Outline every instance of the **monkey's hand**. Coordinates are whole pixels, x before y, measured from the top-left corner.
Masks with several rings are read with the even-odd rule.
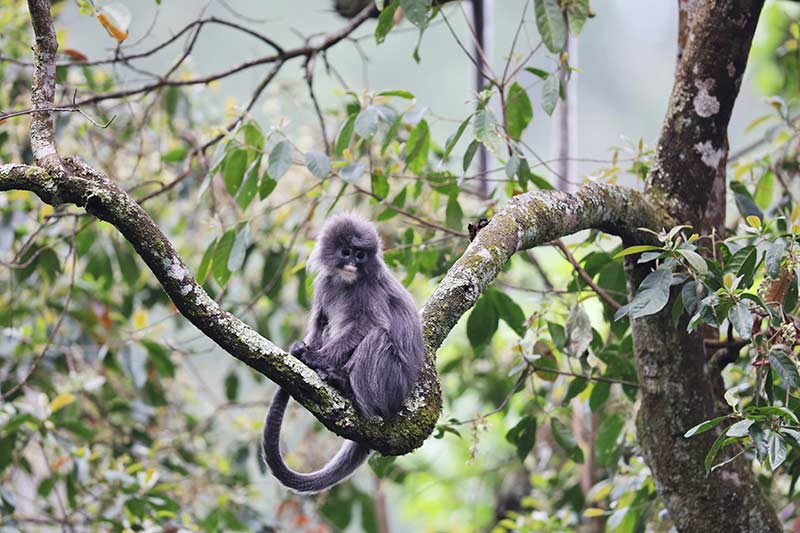
[[[308,347],[304,341],[296,341],[292,343],[289,349],[289,353],[300,360],[304,360],[305,355],[308,350]]]
[[[340,367],[337,368],[327,364],[320,364],[318,363],[312,366],[323,380],[330,384],[337,389],[347,395],[352,396],[350,392],[350,385],[347,373]]]

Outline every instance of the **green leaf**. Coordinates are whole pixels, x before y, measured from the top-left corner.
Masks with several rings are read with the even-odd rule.
[[[584,461],[584,456],[573,435],[569,429],[557,418],[553,418],[551,421],[551,430],[555,441],[566,453],[568,458],[577,463],[582,464]]]
[[[595,440],[595,452],[599,463],[606,467],[611,467],[613,462],[616,458],[617,444],[625,424],[625,418],[623,414],[617,413],[603,420],[598,428]]]
[[[407,192],[407,187],[404,186],[402,190],[395,196],[391,203],[394,206],[398,208],[402,208],[405,203]],[[390,207],[388,208],[377,217],[377,221],[383,221],[388,220],[392,218],[398,214],[398,212]]]
[[[551,76],[543,81],[541,92],[541,104],[543,109],[548,115],[552,115],[553,111],[554,111],[559,98],[560,86],[560,81],[557,76]]]
[[[763,214],[760,208],[756,204],[752,196],[744,185],[744,184],[738,181],[731,181],[730,186],[731,189],[734,194],[734,198],[740,213],[743,217],[752,216],[756,216],[763,220]]]
[[[524,70],[538,77],[543,80],[550,76],[550,73],[547,72],[541,69],[534,67],[526,67]]]
[[[800,386],[800,376],[798,373],[797,367],[791,358],[784,351],[772,349],[769,353],[769,359],[770,365],[776,372],[783,382],[785,387],[791,390],[796,389]]]
[[[252,121],[248,121],[243,125],[242,130],[244,135],[245,147],[252,153],[254,152],[259,153],[263,151],[264,145],[264,136],[258,123]]]
[[[432,0],[399,0],[399,4],[403,11],[404,16],[417,28],[424,29],[428,23],[428,13],[432,4]]]
[[[236,195],[242,182],[247,165],[248,153],[245,149],[235,148],[227,153],[224,160],[223,177],[226,188],[231,195]]]
[[[591,10],[589,4],[589,0],[574,0],[574,1],[567,3],[567,16],[570,33],[576,37],[579,35],[587,19],[592,16]]]
[[[463,121],[461,123],[455,134],[448,139],[446,143],[444,153],[443,151],[442,159],[446,160],[461,137],[473,115],[470,115]]]
[[[774,182],[774,174],[770,171],[766,171],[759,180],[756,186],[753,197],[756,204],[760,209],[765,210],[771,205],[773,196]]]
[[[717,455],[719,451],[723,446],[727,438],[725,432],[722,432],[715,440],[705,458],[704,463],[706,475],[710,473],[713,462]]]
[[[350,115],[340,128],[334,146],[334,154],[341,157],[345,149],[349,146],[354,130],[354,124],[357,116],[355,113]]]
[[[165,153],[161,154],[161,161],[169,163],[179,162],[183,160],[188,152],[187,148],[184,146],[182,146],[177,148],[170,150]]]
[[[146,349],[151,360],[159,375],[170,377],[174,377],[176,366],[170,358],[170,350],[161,344],[152,341],[142,340],[141,343]]]
[[[624,249],[618,253],[612,258],[615,260],[628,255],[637,254],[650,251],[661,251],[661,248],[651,245],[639,245],[635,246],[632,246]]]
[[[381,173],[373,173],[371,176],[371,185],[373,194],[377,196],[381,199],[385,199],[388,195],[390,190],[390,185],[388,180],[385,174]]]
[[[561,405],[567,405],[571,399],[575,397],[586,389],[589,381],[584,378],[574,378],[570,383],[564,398]]]
[[[365,165],[362,163],[356,163],[347,165],[340,170],[339,173],[341,177],[345,182],[350,183],[355,183],[363,174],[365,170]]]
[[[240,382],[238,374],[233,371],[229,371],[225,377],[224,382],[224,386],[225,396],[228,402],[234,402],[238,399],[239,386],[239,382]]]
[[[768,245],[765,255],[765,264],[767,271],[772,278],[777,278],[779,274],[781,262],[787,246],[786,240],[780,237]]]
[[[521,164],[521,160],[518,155],[514,154],[508,160],[505,165],[505,172],[507,177],[511,178],[517,174],[519,170]]]
[[[277,185],[277,181],[270,176],[268,172],[264,172],[259,187],[259,197],[263,200],[267,198],[274,190]]]
[[[787,443],[779,433],[769,430],[767,439],[768,447],[768,455],[770,463],[770,468],[773,472],[786,460],[788,453]]]
[[[368,463],[378,478],[383,479],[392,473],[395,460],[396,460],[396,456],[385,456],[378,453],[372,453],[369,458]]]
[[[268,167],[267,171],[271,178],[275,180],[278,180],[284,176],[292,164],[292,148],[288,141],[284,140],[277,143],[273,148],[268,157]]]
[[[590,410],[594,413],[598,412],[601,407],[603,406],[610,396],[610,389],[611,383],[603,381],[599,381],[594,383],[590,396],[589,401]]]
[[[524,130],[530,122],[533,116],[532,106],[526,90],[515,81],[510,88],[506,100],[506,112],[509,136],[513,139],[519,141]]]
[[[398,116],[387,132],[386,136],[381,146],[381,155],[384,155],[386,151],[391,143],[396,137],[399,131],[402,124],[402,116]]]
[[[212,241],[202,257],[201,262],[198,268],[196,280],[199,284],[204,284],[210,271],[215,253],[217,241]]]
[[[552,322],[548,322],[548,332],[553,343],[558,349],[563,349],[566,343],[566,335],[564,327],[559,324]]]
[[[307,152],[304,156],[304,163],[312,175],[322,180],[328,176],[331,167],[329,158],[325,153],[313,152]]]
[[[230,251],[226,265],[228,270],[231,272],[235,272],[240,270],[246,254],[246,250],[250,243],[250,230],[248,224],[242,224],[236,234],[235,239]]]
[[[250,204],[257,193],[259,180],[258,171],[260,166],[261,158],[257,157],[250,165],[245,173],[245,177],[243,182],[235,196],[237,203],[242,210],[245,210]]]
[[[768,436],[756,422],[749,427],[748,432],[755,446],[757,460],[761,463],[765,461],[768,455]]]
[[[486,107],[475,112],[473,122],[473,130],[475,138],[488,146],[492,145],[497,137],[496,127],[497,121],[493,113]]]
[[[535,417],[531,416],[525,416],[512,428],[506,433],[506,440],[515,446],[517,451],[517,457],[523,462],[533,448],[535,444],[537,425],[537,421]]]
[[[567,24],[565,16],[560,7],[558,0],[534,0],[534,7],[536,18],[536,23],[543,42],[549,51],[555,54],[561,52],[566,44],[567,34]]]
[[[473,348],[478,348],[488,344],[498,327],[499,317],[495,306],[490,297],[484,294],[477,302],[468,318],[467,325],[467,336]]]
[[[404,90],[391,90],[387,91],[382,91],[378,93],[378,96],[391,96],[398,97],[410,100],[412,100],[415,98],[414,94],[408,91]]]
[[[409,169],[418,174],[422,172],[427,162],[430,143],[430,134],[427,122],[422,119],[414,128],[411,132],[405,146],[405,162]]]
[[[458,230],[461,230],[462,224],[463,212],[458,202],[458,198],[457,194],[451,194],[448,198],[446,209],[446,223],[448,227]]]
[[[750,405],[743,410],[743,414],[746,416],[777,416],[795,425],[800,424],[796,415],[791,411],[784,407],[775,405],[757,406]]]
[[[740,300],[729,310],[727,316],[734,328],[741,337],[746,340],[750,339],[754,322],[754,318],[752,313],[747,305],[744,301]]]
[[[355,132],[361,137],[365,139],[370,139],[377,131],[379,115],[377,109],[374,105],[369,105],[359,112],[355,120],[354,125]]]
[[[525,331],[525,315],[521,308],[511,297],[504,293],[499,291],[491,291],[491,297],[497,311],[498,316],[520,337],[524,335]]]
[[[230,229],[224,233],[216,245],[213,260],[213,274],[215,279],[220,286],[224,286],[231,276],[231,272],[227,267],[230,254],[236,238],[236,233],[234,229]]]
[[[630,303],[622,307],[615,313],[614,321],[626,315],[630,315],[633,319],[654,314],[658,312],[665,307],[669,299],[669,292],[673,277],[672,272],[667,268],[659,268],[651,273],[644,279]]]
[[[705,259],[696,252],[688,249],[678,249],[677,252],[681,254],[689,263],[693,270],[702,276],[708,274],[708,267],[706,263]]]
[[[374,33],[377,45],[383,43],[387,35],[392,29],[394,25],[394,14],[399,4],[398,4],[397,0],[395,0],[381,11]]]
[[[588,315],[581,305],[575,305],[571,309],[565,324],[565,333],[567,341],[564,347],[567,354],[575,357],[579,357],[583,355],[589,347],[593,336],[591,323]]]
[[[729,417],[725,416],[720,416],[713,419],[705,421],[693,427],[687,431],[684,435],[685,438],[689,438],[695,435],[703,433],[717,426]]]
[[[473,140],[468,147],[463,157],[463,161],[462,166],[464,172],[467,172],[476,153],[481,144],[478,140]]]
[[[756,247],[748,245],[734,253],[725,265],[725,272],[731,272],[737,277],[741,276],[746,279],[751,277],[754,271],[756,265],[758,253]]]

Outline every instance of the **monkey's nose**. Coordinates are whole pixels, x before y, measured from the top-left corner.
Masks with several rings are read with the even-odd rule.
[[[342,267],[342,268],[345,272],[350,273],[354,273],[357,271],[357,267],[355,265],[347,264]]]

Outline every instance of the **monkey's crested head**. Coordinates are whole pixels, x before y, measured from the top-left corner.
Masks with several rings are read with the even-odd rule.
[[[380,274],[382,266],[382,252],[380,238],[374,224],[354,213],[344,213],[332,216],[325,224],[308,261],[308,270],[334,276],[338,280],[350,285],[359,280],[375,278]]]

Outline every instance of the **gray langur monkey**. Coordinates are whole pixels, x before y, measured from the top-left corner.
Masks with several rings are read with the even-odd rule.
[[[314,297],[305,340],[293,343],[290,353],[318,372],[321,377],[350,397],[362,415],[390,417],[397,413],[417,380],[425,355],[420,316],[411,295],[387,268],[383,260],[379,236],[374,225],[354,214],[342,214],[330,218],[325,225],[308,261],[309,270],[318,274],[314,282]],[[327,489],[349,476],[370,454],[369,446],[346,440],[337,454],[320,470],[308,473],[295,472],[286,465],[280,452],[280,428],[290,395],[283,389],[279,389],[272,400],[263,429],[263,455],[272,473],[282,484],[298,492],[313,493]]]

